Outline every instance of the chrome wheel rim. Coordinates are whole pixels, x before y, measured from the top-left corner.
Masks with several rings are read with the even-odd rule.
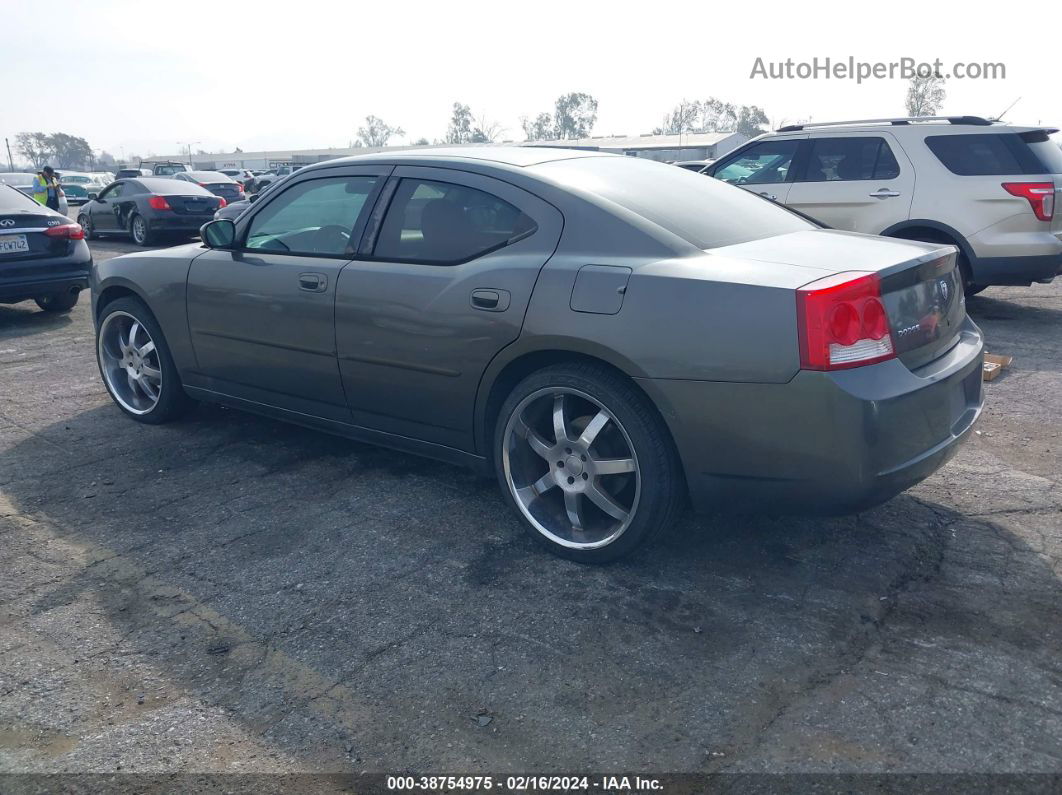
[[[538,390],[522,400],[510,417],[503,432],[502,455],[504,473],[512,496],[525,518],[550,541],[571,549],[595,549],[614,543],[628,528],[637,511],[640,496],[641,476],[636,451],[620,421],[597,400],[584,392],[570,388],[550,387]]]
[[[125,312],[118,311],[106,316],[98,337],[98,352],[101,370],[110,395],[126,410],[135,414],[146,414],[157,406],[161,394],[162,380],[161,365],[155,344],[144,325],[133,316]]]
[[[133,219],[133,235],[136,242],[140,243],[145,239],[146,231],[145,223],[142,217],[138,216]]]

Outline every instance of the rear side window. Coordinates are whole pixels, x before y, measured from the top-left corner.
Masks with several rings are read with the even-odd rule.
[[[637,158],[599,156],[552,161],[534,166],[530,169],[576,190],[592,193],[640,216],[700,249],[721,247],[819,227],[777,204],[745,190],[668,165]]]
[[[308,180],[292,186],[282,192],[252,218],[245,248],[284,253],[313,254],[325,256],[350,256],[358,243],[350,237],[378,178],[369,176],[350,176]]]
[[[809,157],[803,174],[798,180],[804,182],[879,180],[897,179],[900,171],[898,163],[886,140],[880,137],[825,137],[811,140]]]
[[[1043,136],[1043,141],[1037,140],[1037,133],[1031,133],[1035,143],[1030,144],[1025,140],[1031,134],[1000,133],[996,134],[962,134],[929,136],[925,140],[927,146],[946,168],[956,175],[971,176],[1029,175],[1051,173],[1062,173],[1062,158],[1057,153],[1044,151],[1041,157],[1040,147],[1054,145]]]
[[[525,237],[537,228],[533,220],[513,205],[487,192],[456,184],[407,178],[400,182],[380,229],[373,255],[379,259],[437,264],[456,264],[482,255]]]
[[[35,200],[27,196],[20,191],[7,185],[0,184],[0,213],[41,206]]]

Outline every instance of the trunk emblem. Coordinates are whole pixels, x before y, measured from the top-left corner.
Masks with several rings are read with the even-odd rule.
[[[1,221],[0,222],[0,226],[10,227],[15,225],[15,221],[10,219],[6,219]]]
[[[943,279],[938,281],[941,298],[945,305],[947,304],[949,296],[949,286],[947,280]]]

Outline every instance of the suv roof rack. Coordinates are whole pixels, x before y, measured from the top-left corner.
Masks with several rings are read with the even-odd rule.
[[[808,128],[868,124],[889,124],[899,126],[925,122],[947,122],[951,124],[985,126],[992,125],[994,121],[982,117],[966,115],[968,116],[943,116],[909,117],[869,119],[787,125],[780,128],[775,132],[785,132],[800,131]]]

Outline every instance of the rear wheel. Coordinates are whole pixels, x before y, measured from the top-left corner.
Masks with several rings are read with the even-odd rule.
[[[622,376],[592,363],[553,366],[532,374],[519,383],[502,406],[496,427],[494,459],[500,486],[533,537],[553,553],[583,563],[602,563],[621,557],[673,524],[682,502],[682,479],[680,466],[670,444],[667,429],[645,397]]]
[[[138,298],[125,297],[107,304],[101,312],[97,334],[97,358],[100,371],[109,394],[122,411],[139,422],[158,424],[174,419],[185,411],[191,402],[184,390],[161,329],[150,311]]]
[[[41,296],[35,299],[35,301],[41,310],[48,312],[57,313],[70,311],[77,304],[79,297],[79,290],[71,290],[66,292],[54,293]]]
[[[130,220],[130,231],[133,241],[140,246],[147,246],[152,245],[155,241],[155,235],[152,231],[148,222],[143,216],[138,213],[132,216]]]

